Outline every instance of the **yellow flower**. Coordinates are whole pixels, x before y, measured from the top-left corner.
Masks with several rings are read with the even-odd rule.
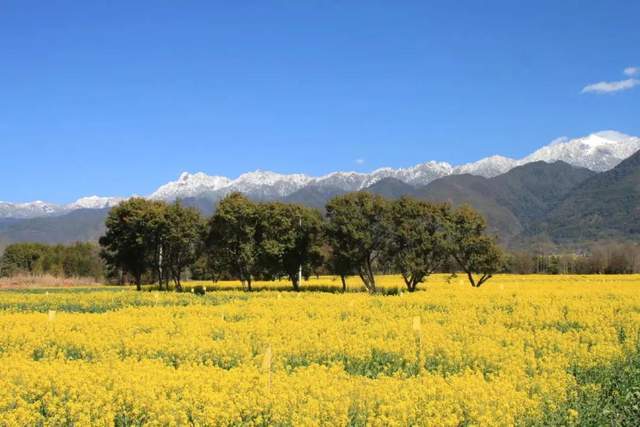
[[[426,291],[396,296],[370,296],[364,293],[288,292],[288,282],[257,282],[255,288],[274,292],[243,293],[235,282],[222,282],[210,287],[207,295],[137,292],[126,288],[42,293],[0,292],[0,425],[97,425],[130,424],[169,425],[256,425],[260,424],[319,425],[508,425],[540,422],[548,411],[562,411],[575,395],[576,381],[571,370],[606,366],[635,351],[640,327],[638,276],[593,277],[589,276],[498,276],[481,289],[449,284],[445,275],[436,275],[420,286]],[[327,290],[341,290],[340,281],[324,277],[302,285]],[[398,276],[379,277],[380,288],[394,290],[403,284]],[[573,409],[566,411],[567,422],[578,422],[578,413]],[[583,392],[598,393],[596,385],[581,388]],[[348,285],[352,291],[360,286],[351,278]],[[54,322],[49,320],[49,311],[56,311]]]

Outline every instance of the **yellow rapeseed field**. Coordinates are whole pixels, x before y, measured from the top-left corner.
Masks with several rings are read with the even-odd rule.
[[[378,278],[387,295],[371,296],[359,291],[358,280],[350,280],[348,294],[339,293],[340,280],[322,277],[303,284],[304,292],[292,293],[287,282],[256,283],[256,292],[242,293],[237,282],[209,283],[205,296],[114,288],[0,293],[0,425],[296,425],[450,426],[469,425],[534,425],[560,421],[567,424],[581,423],[581,408],[574,405],[578,396],[597,391],[598,384],[577,384],[576,373],[603,370],[637,351],[640,326],[640,276],[498,276],[479,289],[472,289],[466,281],[433,276],[413,294],[404,293],[401,278],[392,276]]]

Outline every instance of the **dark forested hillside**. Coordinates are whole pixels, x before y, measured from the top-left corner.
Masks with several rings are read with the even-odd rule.
[[[562,202],[549,215],[548,219],[539,226],[540,230],[554,237],[557,242],[564,243],[585,240],[616,239],[635,239],[640,237],[640,151],[611,170],[596,175],[585,181],[572,190]]]
[[[560,161],[554,163],[536,162],[517,167],[502,175],[490,179],[469,175],[449,176],[435,181],[420,190],[420,197],[431,200],[451,202],[455,205],[467,203],[479,210],[486,218],[492,230],[500,236],[503,243],[509,244],[515,240],[520,240],[522,235],[530,235],[529,231],[565,198],[574,187],[595,174],[587,169],[574,167]]]

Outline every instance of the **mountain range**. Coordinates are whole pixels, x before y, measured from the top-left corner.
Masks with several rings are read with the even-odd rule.
[[[604,131],[575,139],[560,138],[519,160],[496,155],[475,162],[457,166],[444,162],[431,161],[406,168],[381,168],[370,173],[336,172],[320,177],[312,177],[301,174],[286,175],[260,170],[244,174],[235,179],[219,176],[211,176],[204,173],[182,173],[178,179],[161,186],[148,197],[159,200],[172,201],[180,199],[202,198],[214,201],[233,191],[239,191],[259,200],[266,200],[291,197],[294,201],[298,196],[294,194],[303,189],[308,193],[332,194],[338,191],[356,191],[364,189],[385,178],[393,178],[416,187],[426,185],[435,180],[447,176],[468,174],[489,178],[503,174],[518,166],[538,161],[554,162],[560,160],[574,166],[582,167],[598,172],[609,170],[640,149],[640,138],[613,131]],[[24,203],[0,202],[0,218],[31,218],[62,215],[76,210],[110,208],[126,198],[89,196],[66,205],[61,205],[39,201]]]
[[[212,213],[218,199],[233,191],[241,191],[256,200],[278,200],[300,203],[321,209],[331,197],[347,192],[365,190],[393,198],[405,195],[436,201],[446,201],[453,204],[470,203],[486,217],[490,227],[505,245],[513,247],[526,246],[541,240],[563,245],[609,238],[624,239],[640,234],[640,226],[635,219],[640,212],[640,153],[640,138],[612,131],[605,131],[574,139],[559,139],[520,160],[497,156],[459,166],[433,161],[402,169],[382,168],[368,174],[352,172],[337,172],[321,177],[311,177],[299,174],[285,175],[264,171],[249,172],[234,180],[202,173],[183,173],[178,180],[161,186],[149,198],[168,201],[179,200],[188,205],[196,207],[207,215]],[[125,199],[92,196],[63,206],[39,202],[16,204],[0,202],[0,247],[15,241],[39,241],[49,243],[67,243],[79,240],[96,240],[104,230],[104,218],[110,208]]]

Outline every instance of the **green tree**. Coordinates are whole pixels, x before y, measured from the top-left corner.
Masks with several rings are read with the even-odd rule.
[[[104,272],[104,266],[99,255],[99,249],[94,243],[75,243],[71,245],[49,245],[37,243],[17,243],[9,245],[0,259],[0,276],[13,276],[19,274],[39,275],[46,274],[61,277],[91,277],[97,280],[102,279]]]
[[[462,206],[455,211],[448,222],[448,243],[450,252],[459,266],[467,275],[468,279],[473,287],[479,287],[492,277],[503,265],[503,256],[494,238],[485,235],[486,223],[482,216],[468,206]]]
[[[44,272],[43,261],[47,255],[48,249],[45,244],[33,243],[17,243],[7,246],[0,260],[0,274],[3,276],[13,276],[19,274],[40,274]]]
[[[158,230],[162,222],[158,217],[162,210],[162,202],[149,201],[142,198],[133,198],[119,204],[110,211],[106,220],[106,234],[100,238],[100,244],[103,249],[101,254],[106,263],[113,268],[121,269],[132,276],[139,291],[141,288],[143,274],[155,267],[162,264],[158,262],[159,254],[160,234]]]
[[[201,238],[204,225],[200,213],[195,209],[182,206],[178,201],[167,207],[165,214],[166,227],[165,234],[162,238],[162,244],[163,262],[175,284],[177,290],[182,290],[181,279],[183,272],[196,261],[198,253],[198,246]]]
[[[94,243],[84,242],[80,242],[67,246],[61,246],[59,247],[62,252],[61,262],[65,277],[91,277],[97,280],[102,279],[104,275],[104,266],[99,254],[99,249]]]
[[[387,248],[388,252],[388,258],[395,269],[401,273],[409,292],[414,292],[418,284],[422,283],[427,277],[438,269],[450,257],[446,241],[446,222],[449,218],[450,212],[447,205],[435,205],[407,197],[403,197],[392,203],[389,211],[390,229],[390,242]]]
[[[379,196],[364,192],[357,192],[335,197],[326,206],[327,223],[326,228],[326,235],[334,255],[341,261],[350,260],[354,268],[358,273],[366,289],[371,293],[377,292],[374,271],[374,263],[383,253],[389,237],[389,225],[387,221],[388,203],[385,199]]]
[[[270,278],[285,276],[291,281],[294,290],[299,291],[300,282],[299,273],[301,268],[303,276],[308,278],[316,268],[322,265],[322,257],[320,248],[322,233],[322,218],[319,212],[313,209],[298,205],[273,202],[259,205],[259,218],[257,238],[259,250],[260,269],[263,274]]]
[[[245,290],[250,291],[253,278],[258,271],[258,260],[259,249],[256,240],[257,229],[259,222],[259,214],[257,205],[240,193],[232,193],[220,201],[215,213],[209,221],[207,241],[207,249],[209,256],[215,259],[215,266],[226,271],[239,278]]]
[[[351,258],[350,258],[343,253],[331,250],[327,260],[327,264],[330,271],[334,274],[340,277],[342,286],[342,291],[346,293],[347,287],[347,277],[353,275],[357,268]]]

